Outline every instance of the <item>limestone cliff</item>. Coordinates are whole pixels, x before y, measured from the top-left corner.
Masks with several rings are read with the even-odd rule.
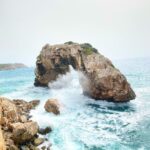
[[[36,70],[35,72],[36,76],[34,85],[37,86],[46,86],[57,79],[59,75],[63,75],[67,73],[69,70],[69,65],[70,65],[76,70],[83,73],[84,76],[80,76],[80,82],[82,86],[84,94],[85,94],[95,99],[100,100],[105,100],[119,102],[123,102],[131,100],[135,98],[135,94],[130,85],[127,81],[126,77],[116,68],[115,67],[110,60],[102,55],[94,48],[89,44],[87,43],[83,44],[79,44],[71,42],[68,42],[64,44],[54,45],[50,45],[48,44],[43,47],[42,50],[37,58],[36,66]]]

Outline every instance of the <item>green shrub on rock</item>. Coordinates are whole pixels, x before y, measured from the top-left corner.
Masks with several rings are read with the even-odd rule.
[[[83,47],[83,52],[87,55],[91,55],[93,52],[96,53],[98,52],[97,49],[93,48],[91,44],[87,43],[83,43],[85,44],[81,44],[82,49]]]
[[[65,42],[64,44],[72,45],[73,44],[77,44],[71,41],[67,41],[69,42]]]

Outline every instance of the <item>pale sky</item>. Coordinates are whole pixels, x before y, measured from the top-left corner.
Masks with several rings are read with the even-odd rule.
[[[21,62],[31,66],[35,64],[36,57],[39,53],[43,45],[47,43],[54,44],[59,43],[63,43],[67,41],[73,41],[81,43],[87,42],[90,43],[99,50],[99,52],[111,59],[116,59],[140,57],[145,57],[150,56],[150,0],[0,0],[0,63],[6,63]]]

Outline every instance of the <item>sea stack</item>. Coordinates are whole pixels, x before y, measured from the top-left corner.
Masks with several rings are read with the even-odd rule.
[[[37,57],[35,74],[36,76],[34,85],[37,86],[47,86],[57,79],[59,75],[65,75],[68,71],[69,73],[69,65],[70,65],[76,70],[83,74],[82,76],[78,76],[80,77],[80,81],[83,91],[84,94],[89,96],[95,99],[96,100],[104,100],[116,102],[126,102],[135,99],[136,96],[125,76],[114,66],[110,60],[99,53],[97,49],[93,48],[93,46],[87,43],[81,44],[71,42],[67,42],[67,43],[55,45],[51,45],[47,44],[43,47],[38,57]]]

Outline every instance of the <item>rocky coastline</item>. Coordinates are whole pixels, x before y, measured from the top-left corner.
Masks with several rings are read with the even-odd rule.
[[[27,66],[21,63],[9,63],[7,64],[0,64],[0,71],[5,70],[12,70],[20,68],[26,68]]]
[[[30,119],[31,118],[30,114],[30,110],[36,108],[36,107],[40,102],[39,100],[35,100],[28,102],[18,99],[12,100],[2,97],[0,97],[0,149],[3,150],[39,150],[38,146],[39,146],[45,142],[49,143],[47,147],[43,145],[40,149],[45,150],[50,150],[51,142],[50,144],[46,138],[44,138],[44,135],[50,132],[51,132],[51,128],[47,127],[43,129],[39,128],[38,124]]]
[[[97,49],[93,48],[93,46],[87,43],[81,44],[70,42],[64,44],[54,45],[50,46],[49,44],[45,45],[37,58],[36,65],[35,76],[36,74],[34,85],[47,87],[61,75],[65,75],[66,73],[70,71],[70,65],[79,73],[79,80],[83,90],[83,94],[91,97],[96,100],[104,100],[116,102],[126,102],[135,99],[136,95],[128,82],[125,76],[114,66],[110,60],[99,53]],[[0,150],[40,150],[38,149],[46,150],[50,150],[51,144],[45,137],[45,135],[51,132],[51,127],[47,127],[42,130],[36,122],[31,120],[30,111],[36,108],[39,104],[41,100],[35,100],[28,102],[24,100],[20,99],[15,99],[11,100],[7,98],[0,97]],[[48,113],[52,113],[55,115],[60,115],[60,105],[58,99],[48,99],[43,108]],[[5,70],[26,67],[25,65],[21,64],[6,64],[4,65],[0,65],[0,70]],[[44,145],[45,141],[49,144]]]

